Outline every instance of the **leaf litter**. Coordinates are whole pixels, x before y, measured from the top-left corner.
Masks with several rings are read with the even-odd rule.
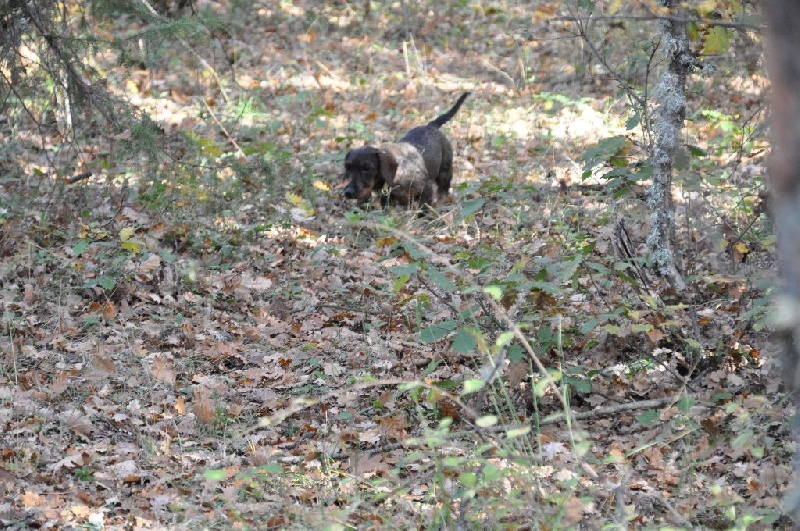
[[[631,525],[725,526],[725,508],[735,503],[757,515],[778,511],[790,474],[786,420],[792,412],[778,386],[777,354],[750,311],[763,292],[754,286],[759,260],[772,263],[767,247],[749,263],[717,273],[720,260],[713,248],[696,247],[697,284],[705,295],[695,318],[706,356],[695,360],[689,313],[638,294],[606,243],[608,200],[571,185],[582,148],[622,130],[603,106],[615,97],[610,86],[582,84],[565,76],[574,57],[559,38],[566,30],[556,25],[535,26],[543,35],[522,45],[535,60],[536,82],[510,85],[507,72],[517,72],[519,55],[487,56],[480,35],[490,35],[507,52],[530,24],[530,13],[519,5],[464,34],[457,50],[439,46],[437,30],[465,28],[475,14],[470,6],[418,27],[414,64],[402,49],[376,45],[369,32],[315,31],[281,2],[259,11],[264,30],[242,34],[235,97],[260,94],[266,110],[239,122],[240,142],[263,127],[272,147],[293,155],[272,183],[255,183],[233,212],[211,215],[155,212],[140,202],[115,210],[108,199],[96,199],[94,214],[108,225],[69,222],[45,227],[14,218],[5,221],[0,256],[4,368],[0,383],[5,522],[39,526],[188,527],[195,525],[314,528],[336,520],[362,526],[426,527],[447,509],[470,512],[482,523],[523,529],[535,517],[567,526],[614,519],[618,498],[632,506]],[[449,105],[445,95],[467,89],[478,94],[447,128],[455,143],[456,195],[437,218],[420,220],[403,211],[357,213],[357,223],[336,190],[343,152],[352,145],[388,141]],[[465,281],[470,278],[481,286],[498,284],[501,306],[521,323],[548,368],[558,369],[575,413],[663,399],[665,406],[587,417],[572,428],[546,419],[560,411],[556,394],[512,347],[495,371],[492,392],[458,393],[462,382],[484,380],[496,364],[483,353],[505,329]],[[230,144],[212,123],[196,118],[208,86],[180,71],[161,74],[177,104],[160,98],[144,78],[138,80],[141,102],[167,123],[205,139],[209,155]],[[515,438],[482,418],[500,413],[504,424],[534,428]],[[376,22],[389,40],[400,18],[387,7]],[[560,108],[541,94],[568,93],[581,103]],[[480,475],[483,506],[465,494]],[[434,254],[424,255],[403,234],[426,245]],[[373,78],[355,78],[367,59]],[[459,326],[465,314],[479,335]],[[31,247],[47,258],[30,262]],[[79,188],[64,193],[85,202]],[[42,216],[32,204],[29,219]],[[258,226],[257,238],[243,235]]]

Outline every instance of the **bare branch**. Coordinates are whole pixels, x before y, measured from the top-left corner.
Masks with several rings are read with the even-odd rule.
[[[693,24],[738,29],[762,32],[766,29],[766,25],[742,22],[738,22],[696,18],[690,18],[677,16],[649,15],[600,15],[592,14],[591,19],[601,21],[652,21],[669,22],[679,24]],[[548,20],[556,22],[573,22],[572,16],[552,17]]]

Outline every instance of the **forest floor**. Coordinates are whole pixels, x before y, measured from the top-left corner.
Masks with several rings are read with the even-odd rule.
[[[608,150],[625,169],[644,159],[626,98],[607,66],[630,67],[630,79],[643,83],[648,44],[658,41],[658,25],[632,22],[594,27],[590,34],[609,56],[602,65],[549,2],[509,2],[490,8],[467,2],[399,2],[363,13],[363,2],[257,2],[218,13],[226,30],[193,50],[215,67],[218,81],[179,43],[164,50],[156,65],[118,75],[114,57],[96,56],[117,93],[150,112],[164,136],[147,140],[137,128],[108,144],[81,143],[81,165],[93,178],[66,185],[48,179],[52,154],[27,155],[26,178],[5,179],[0,241],[0,348],[3,354],[0,376],[0,520],[6,528],[478,529],[731,528],[789,526],[780,506],[791,478],[788,397],[781,392],[778,350],[768,342],[767,311],[776,282],[770,221],[760,212],[766,151],[765,73],[735,44],[717,59],[718,72],[690,77],[684,159],[676,172],[677,237],[688,293],[677,293],[618,249],[628,236],[632,255],[643,256],[649,227],[645,180],[614,187],[597,175],[583,180],[587,156]],[[453,142],[455,175],[452,197],[425,218],[402,208],[357,208],[342,198],[343,157],[350,148],[390,141],[443,113],[466,91],[473,93],[443,130]],[[156,144],[167,156],[124,159],[116,149],[138,142]],[[122,17],[119,31],[142,31],[145,24]],[[197,2],[202,12],[225,4]]]

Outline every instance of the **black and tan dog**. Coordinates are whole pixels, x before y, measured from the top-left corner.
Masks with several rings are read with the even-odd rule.
[[[453,173],[453,154],[451,145],[439,128],[453,118],[470,92],[462,95],[451,109],[426,125],[414,128],[396,143],[384,144],[378,147],[366,146],[348,152],[345,159],[345,177],[349,181],[344,191],[345,197],[357,200],[358,204],[363,204],[370,199],[373,191],[381,191],[385,183],[389,192],[381,198],[381,203],[395,202],[404,205],[416,205],[427,209],[436,202],[437,198],[448,195]]]

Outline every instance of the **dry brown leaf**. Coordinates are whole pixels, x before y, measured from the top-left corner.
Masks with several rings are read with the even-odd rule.
[[[380,472],[387,472],[390,468],[383,460],[383,456],[379,454],[369,456],[362,454],[356,459],[351,459],[349,466],[354,474],[360,475],[367,474],[373,475],[373,473]]]
[[[404,439],[407,435],[407,430],[409,426],[406,416],[403,414],[398,414],[391,417],[380,419],[379,425],[387,438],[394,441]]]
[[[70,470],[77,467],[82,467],[90,462],[90,457],[85,451],[77,454],[73,454],[66,457],[53,464],[48,466],[48,469],[55,472],[65,469]]]
[[[132,475],[136,475],[137,471],[137,466],[134,460],[130,459],[111,465],[107,468],[116,478],[124,480]]]
[[[173,386],[175,385],[175,375],[172,361],[160,355],[156,355],[153,359],[153,363],[151,369],[151,376],[157,381]]]
[[[151,278],[153,272],[159,269],[161,265],[161,258],[156,254],[151,254],[146,260],[139,264],[139,265],[135,272],[138,277],[143,278]]]
[[[104,353],[100,352],[95,352],[93,355],[93,362],[96,368],[99,370],[109,374],[115,374],[115,366],[113,361],[109,356]]]
[[[107,320],[113,320],[117,316],[117,312],[115,307],[113,303],[108,301],[102,306],[102,311],[103,317]]]
[[[570,499],[565,508],[565,514],[566,520],[570,523],[575,524],[581,521],[583,517],[584,509],[584,504],[578,497],[574,497]]]
[[[652,343],[657,343],[666,336],[661,330],[657,329],[651,329],[645,333]]]
[[[382,436],[380,432],[376,429],[367,429],[359,432],[358,437],[359,441],[367,443],[372,444],[379,442]]]
[[[31,491],[27,491],[21,495],[21,499],[26,507],[35,507],[42,506],[46,502],[46,498],[37,493]]]
[[[72,505],[69,509],[74,515],[81,518],[85,518],[89,517],[92,513],[92,509],[88,506],[84,505]]]
[[[55,397],[60,395],[69,388],[74,371],[63,371],[58,373],[50,385],[47,389],[48,394],[52,397]]]
[[[79,409],[72,409],[62,413],[62,418],[65,425],[74,432],[84,435],[90,435],[94,429],[89,416]]]
[[[323,371],[325,375],[332,377],[336,377],[341,375],[345,373],[345,369],[337,363],[323,363]]]
[[[177,398],[174,406],[178,414],[182,415],[186,414],[187,408],[186,409],[186,404],[184,399],[183,396],[178,396]]]
[[[35,303],[36,299],[33,284],[25,284],[24,289],[24,293],[23,300],[26,305],[31,306]]]
[[[196,386],[193,391],[192,410],[198,420],[199,421],[204,424],[213,424],[216,418],[213,400],[211,399],[209,390],[204,386]]]

